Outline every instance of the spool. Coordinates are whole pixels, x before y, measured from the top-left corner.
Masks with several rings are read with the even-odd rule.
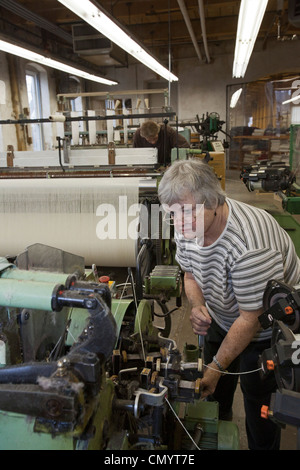
[[[52,122],[65,122],[66,119],[64,115],[58,114],[54,115],[50,115],[49,117],[49,120]]]

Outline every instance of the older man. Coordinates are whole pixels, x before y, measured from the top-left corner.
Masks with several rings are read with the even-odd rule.
[[[171,149],[176,147],[181,148],[189,148],[189,144],[185,138],[171,127],[167,125],[157,123],[153,121],[146,121],[141,126],[134,134],[133,146],[138,148],[149,147],[154,147],[158,149],[158,163],[161,165],[168,165],[171,160]]]
[[[177,249],[176,258],[185,274],[185,291],[191,307],[191,321],[194,333],[205,337],[204,356],[206,368],[202,382],[202,397],[212,397],[219,402],[223,420],[229,417],[239,372],[241,387],[244,398],[249,449],[278,449],[280,444],[280,429],[273,422],[260,417],[261,406],[269,403],[271,394],[276,390],[276,382],[273,375],[261,380],[258,370],[258,356],[270,346],[271,330],[261,330],[258,318],[262,311],[263,294],[268,280],[276,279],[295,286],[300,280],[300,262],[291,239],[270,214],[260,209],[226,197],[214,173],[207,164],[193,160],[177,161],[165,172],[158,190],[160,201],[169,212],[174,224]]]

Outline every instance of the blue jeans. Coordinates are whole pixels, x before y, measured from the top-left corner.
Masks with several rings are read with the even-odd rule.
[[[280,427],[269,419],[261,418],[260,414],[262,405],[269,405],[272,392],[275,393],[277,386],[273,372],[264,378],[261,378],[259,372],[249,374],[233,375],[225,375],[221,376],[214,393],[209,399],[219,402],[220,419],[230,419],[232,412],[232,407],[234,395],[239,377],[241,389],[243,394],[246,419],[246,427],[249,449],[256,450],[278,450],[280,447]],[[258,361],[259,357],[264,350],[270,348],[270,340],[259,342],[251,342],[238,358],[235,359],[228,368],[228,372],[243,372],[258,369]],[[212,360],[213,356],[216,355],[220,345],[227,333],[223,330],[213,321],[205,337],[204,352],[204,360],[205,364],[209,364]]]

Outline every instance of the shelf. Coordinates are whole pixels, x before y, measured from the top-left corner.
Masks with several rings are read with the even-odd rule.
[[[285,142],[290,140],[290,136],[286,134],[280,135],[249,135],[233,136],[232,139],[239,143],[239,147],[235,149],[230,147],[231,157],[233,154],[238,155],[236,159],[230,158],[231,162],[235,160],[238,168],[241,169],[244,164],[252,164],[259,160],[265,159],[270,160],[275,157],[274,161],[278,161],[278,159],[283,158],[288,161],[289,159],[289,145],[287,148]],[[257,148],[254,146],[254,142],[258,142],[258,147],[260,142],[264,142],[264,148]],[[279,140],[284,142],[284,148],[280,148]],[[245,142],[249,142],[249,148],[244,148]],[[271,145],[273,141],[275,145]],[[277,141],[276,146],[274,141]]]

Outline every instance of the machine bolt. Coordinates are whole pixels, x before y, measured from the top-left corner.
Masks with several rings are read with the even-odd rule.
[[[21,312],[21,322],[24,322],[29,320],[30,316],[30,312],[28,310],[24,309]]]
[[[65,375],[66,374],[66,370],[69,364],[69,360],[65,358],[61,359],[57,362],[57,370],[56,375],[61,377]]]
[[[89,308],[89,309],[94,307],[94,301],[92,300],[86,300],[86,307]]]
[[[60,416],[62,411],[62,407],[60,402],[54,399],[51,399],[47,401],[46,405],[47,413],[52,417],[56,417]]]

